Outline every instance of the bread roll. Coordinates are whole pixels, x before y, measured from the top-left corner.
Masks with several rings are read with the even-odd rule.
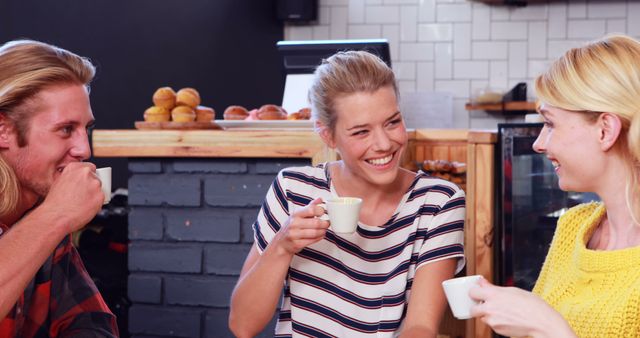
[[[170,121],[170,115],[171,117],[170,111],[166,108],[157,106],[153,106],[145,110],[144,115],[144,120],[147,122],[166,122]]]
[[[225,120],[243,120],[249,116],[249,113],[246,108],[237,105],[233,105],[228,107],[226,107],[228,108],[224,111],[223,116]]]
[[[176,97],[176,105],[181,106],[188,106],[192,108],[196,108],[201,102],[200,96],[197,90],[193,88],[182,88],[177,92]]]
[[[287,114],[285,110],[280,107],[276,105],[271,104],[267,104],[260,107],[257,114],[259,120],[282,120],[287,119]]]
[[[303,108],[296,112],[292,113],[288,115],[287,119],[292,120],[309,120],[311,116],[311,109],[309,108]]]
[[[215,113],[214,109],[209,107],[203,106],[197,106],[195,110],[196,116],[196,121],[199,122],[211,122],[215,117]]]
[[[191,107],[187,106],[176,106],[171,112],[171,116],[173,121],[176,122],[192,122],[196,119],[196,115],[194,111]]]
[[[152,100],[155,106],[162,107],[170,110],[174,108],[176,104],[176,94],[174,90],[170,87],[162,87],[157,89],[153,95]]]

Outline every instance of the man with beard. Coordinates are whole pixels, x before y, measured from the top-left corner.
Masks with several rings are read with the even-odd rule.
[[[95,165],[83,161],[91,156],[87,130],[95,123],[89,101],[89,84],[95,73],[95,68],[88,60],[63,49],[35,41],[22,40],[8,42],[0,47],[0,286],[0,337],[50,337],[67,336],[98,337],[118,337],[115,317],[109,310],[85,269],[77,252],[70,242],[70,233],[85,226],[100,209],[104,199],[100,182],[95,173]]]

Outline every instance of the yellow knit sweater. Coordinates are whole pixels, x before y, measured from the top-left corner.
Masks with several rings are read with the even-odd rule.
[[[599,338],[610,337],[640,337],[640,247],[609,251],[594,251],[586,248],[588,241],[605,213],[604,205],[597,203],[581,204],[571,209],[560,218],[550,249],[533,292],[539,295],[564,316],[578,336],[582,338],[589,337]]]

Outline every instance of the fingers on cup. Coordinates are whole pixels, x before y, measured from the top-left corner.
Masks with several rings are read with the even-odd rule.
[[[323,237],[326,232],[326,229],[314,228],[300,228],[296,229],[292,229],[291,231],[291,235],[292,239],[314,239]]]
[[[485,306],[483,302],[479,302],[481,303],[476,304],[471,307],[469,312],[470,312],[471,317],[477,317],[486,315],[486,311]]]

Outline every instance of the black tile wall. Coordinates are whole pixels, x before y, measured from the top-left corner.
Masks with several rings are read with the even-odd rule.
[[[129,216],[129,265],[128,294],[133,304],[129,312],[129,331],[133,337],[233,337],[227,326],[230,294],[236,282],[245,258],[253,242],[252,225],[265,195],[279,170],[291,166],[309,165],[310,161],[303,159],[174,159],[129,159],[129,202],[131,209]],[[275,317],[272,323],[257,337],[272,337]]]

